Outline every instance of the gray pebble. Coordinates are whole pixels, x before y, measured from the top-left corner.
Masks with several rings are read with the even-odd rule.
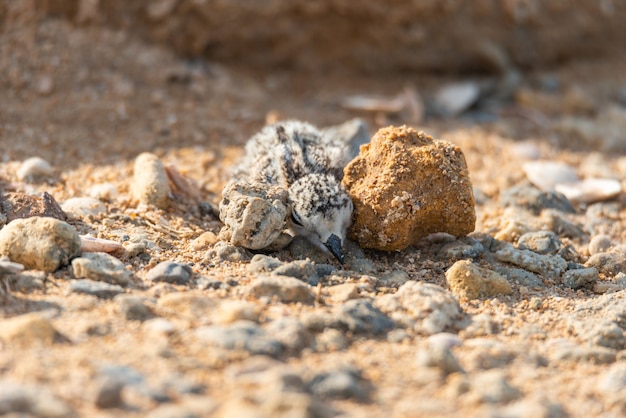
[[[333,266],[329,264],[325,264],[321,263],[322,264],[315,264],[314,266],[317,277],[322,278],[331,275],[337,271],[337,269]]]
[[[369,400],[372,388],[370,383],[362,378],[360,371],[350,368],[329,372],[325,372],[317,374],[309,381],[307,385],[310,392],[322,398],[329,399],[353,399],[361,402],[365,402]]]
[[[191,267],[187,264],[170,261],[165,261],[158,264],[147,273],[146,278],[147,279],[153,282],[162,282],[180,284],[187,284],[190,280],[193,272]]]
[[[350,269],[359,273],[365,274],[372,273],[376,271],[376,266],[371,260],[367,259],[356,259],[346,262],[346,266],[350,268]]]
[[[197,288],[201,290],[214,289],[227,288],[228,286],[227,284],[214,277],[201,276],[196,279]]]
[[[545,255],[546,254],[556,254],[563,245],[555,234],[551,231],[538,231],[536,232],[530,232],[523,235],[519,238],[518,244],[518,248],[522,250],[530,250],[537,253]]]
[[[82,278],[105,282],[113,284],[117,284],[123,286],[128,285],[133,277],[132,272],[126,269],[125,264],[118,259],[106,253],[85,253],[80,257],[76,258],[71,262],[75,278]]]
[[[220,241],[215,244],[211,249],[207,251],[206,255],[206,259],[210,260],[214,260],[236,262],[241,262],[251,259],[251,254],[245,248],[234,246],[224,241]]]
[[[270,272],[282,265],[282,261],[281,261],[276,258],[272,257],[262,254],[255,254],[252,258],[246,270],[251,273],[263,273]]]
[[[402,270],[395,270],[383,275],[377,280],[377,284],[380,286],[394,288],[398,288],[405,283],[410,280],[409,274]]]
[[[254,280],[248,289],[248,293],[256,298],[276,296],[282,303],[294,303],[298,302],[307,304],[314,302],[314,297],[312,292],[310,286],[297,279],[289,277],[269,276],[261,276]]]
[[[301,350],[311,345],[313,341],[313,337],[303,322],[295,318],[281,318],[271,322],[267,325],[266,330],[272,337],[279,341],[287,351],[293,355],[299,354]]]
[[[510,263],[531,271],[551,278],[558,277],[567,269],[567,262],[561,257],[557,255],[553,256],[547,255],[543,255],[527,250],[520,250],[516,249],[511,245],[507,245],[506,247],[494,253],[494,256],[497,260]]]
[[[87,279],[80,280],[76,280],[71,282],[69,286],[69,290],[74,293],[79,293],[92,295],[101,298],[112,298],[115,296],[124,292],[124,288],[118,285],[112,285],[107,283],[95,281]]]
[[[356,300],[351,300],[340,306],[336,311],[336,315],[345,326],[349,330],[355,333],[363,333],[382,334],[393,329],[394,325],[393,321],[371,303],[366,300],[358,299]]]
[[[585,228],[593,235],[604,234],[608,232],[620,217],[620,204],[616,202],[599,202],[588,206],[585,215]]]
[[[510,282],[516,282],[523,286],[534,288],[543,287],[544,285],[543,281],[534,274],[528,271],[523,269],[502,267],[496,267],[495,270],[496,271],[503,276]]]
[[[260,354],[272,356],[276,356],[280,354],[282,350],[282,345],[278,340],[272,337],[258,325],[250,321],[238,321],[228,326],[206,326],[197,328],[194,333],[199,340],[213,346],[231,350],[243,350],[253,354]]]
[[[422,367],[436,368],[440,370],[444,377],[452,373],[460,372],[464,372],[456,357],[448,347],[441,347],[429,346],[426,348],[418,351],[417,358],[417,364]]]
[[[41,290],[45,288],[44,283],[46,279],[46,274],[42,272],[36,271],[27,271],[11,276],[12,287],[16,290],[22,293],[29,293],[36,290]]]
[[[53,272],[63,266],[68,264],[71,259],[79,255],[81,243],[79,235],[75,228],[67,223],[53,218],[36,216],[25,219],[16,219],[10,222],[0,230],[0,255],[8,256],[10,260],[21,264],[28,269],[42,270],[46,272]]]
[[[313,263],[307,260],[298,260],[292,262],[286,263],[274,269],[272,273],[276,275],[292,277],[308,282],[313,285],[316,285],[319,280],[316,273]]]
[[[94,402],[97,407],[102,409],[111,408],[118,408],[123,406],[122,391],[124,384],[117,379],[105,378],[100,381],[97,386]]]
[[[484,253],[484,247],[480,242],[472,238],[465,237],[446,244],[438,251],[438,256],[447,259],[452,259],[456,260],[461,259],[475,259]]]
[[[544,209],[554,209],[566,213],[575,213],[575,209],[566,197],[560,193],[556,192],[543,192],[533,186],[526,184],[518,185],[506,190],[501,194],[500,201],[505,206],[519,206],[527,209],[537,215]]]
[[[591,239],[589,244],[588,249],[590,255],[594,255],[599,253],[606,252],[612,245],[611,238],[607,235],[601,234],[595,236]]]
[[[396,322],[402,322],[407,327],[413,328],[416,332],[430,335],[463,326],[463,313],[457,300],[452,294],[441,287],[433,284],[413,281],[408,281],[400,287],[395,294],[387,294],[376,298],[375,305],[384,312],[393,316]]]
[[[150,302],[150,299],[144,297],[131,295],[117,295],[114,300],[118,305],[119,309],[127,320],[131,320],[144,321],[155,317],[154,310],[146,303]]]
[[[626,256],[618,253],[600,252],[590,257],[584,265],[588,267],[594,267],[601,273],[610,276],[614,276],[621,272],[626,271]]]
[[[349,342],[344,332],[334,328],[326,328],[321,333],[316,336],[315,344],[315,348],[317,352],[332,352],[345,350],[349,346]]]
[[[46,418],[62,418],[75,415],[70,406],[44,388],[39,386],[24,385],[19,383],[8,380],[0,380],[0,415],[17,414],[14,416],[22,416],[26,415],[30,416]]]
[[[591,268],[586,268],[570,270],[566,271],[562,278],[562,282],[568,287],[574,289],[578,289],[591,286],[598,280],[599,274],[597,269],[593,267],[589,267]]]
[[[225,237],[233,245],[255,250],[263,249],[271,245],[278,239],[285,227],[285,218],[287,214],[287,192],[282,188],[231,182],[223,190],[219,209],[220,219],[225,225],[220,235]]]

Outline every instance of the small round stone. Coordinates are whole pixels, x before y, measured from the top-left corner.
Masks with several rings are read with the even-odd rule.
[[[611,238],[607,235],[601,234],[593,237],[590,241],[588,248],[590,255],[594,255],[599,253],[606,252],[612,245]]]
[[[39,157],[32,157],[23,161],[17,172],[17,175],[20,180],[30,182],[38,182],[42,180],[53,176],[53,168],[47,161]]]

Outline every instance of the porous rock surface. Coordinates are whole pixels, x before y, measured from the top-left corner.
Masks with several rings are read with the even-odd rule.
[[[445,141],[438,140],[405,126],[384,128],[378,131],[369,144],[362,146],[360,154],[346,167],[343,182],[354,203],[354,222],[349,231],[350,237],[359,243],[361,247],[390,251],[403,249],[417,242],[431,233],[446,232],[456,236],[463,236],[473,231],[476,219],[472,186],[464,156],[459,147]]]
[[[287,214],[287,194],[285,190],[277,187],[234,182],[229,184],[224,188],[218,216],[225,226],[219,234],[233,245],[255,250],[266,248],[275,242],[280,236],[284,228],[285,218]]]
[[[23,264],[26,268],[42,270],[48,272],[53,272],[60,267],[68,264],[70,260],[80,254],[81,241],[76,229],[67,223],[54,218],[37,216],[25,219],[15,219],[0,230],[0,255],[6,255],[13,261]]]

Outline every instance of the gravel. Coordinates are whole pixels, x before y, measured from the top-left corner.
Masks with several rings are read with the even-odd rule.
[[[184,263],[178,263],[171,261],[165,261],[158,264],[147,272],[146,279],[155,282],[162,282],[180,284],[188,284],[194,271],[189,265]]]

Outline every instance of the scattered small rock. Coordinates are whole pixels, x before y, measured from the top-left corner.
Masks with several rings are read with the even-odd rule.
[[[206,231],[199,236],[191,242],[191,246],[194,250],[198,251],[205,250],[209,247],[217,243],[219,240],[218,236],[214,233],[210,231]]]
[[[53,176],[54,172],[52,166],[45,160],[39,157],[32,157],[23,161],[17,172],[17,178],[23,181],[37,183]]]
[[[619,350],[625,349],[626,344],[626,337],[622,328],[616,322],[609,320],[581,320],[577,318],[571,320],[571,325],[579,336],[585,341],[598,346]]]
[[[22,264],[27,268],[53,272],[63,266],[68,264],[71,259],[79,255],[81,243],[76,229],[70,225],[57,219],[46,217],[33,217],[25,219],[15,219],[0,230],[0,255],[6,255],[13,261]]]
[[[343,368],[345,369],[328,372],[317,373],[307,384],[309,391],[318,396],[327,399],[353,399],[361,402],[365,402],[369,400],[372,389],[371,384],[363,378],[359,370],[352,368]]]
[[[265,276],[260,276],[252,282],[248,289],[249,294],[257,298],[266,297],[270,298],[276,296],[282,303],[296,303],[298,302],[307,304],[313,302],[314,298],[310,286],[297,279],[289,277]]]
[[[613,179],[603,179],[589,178],[584,180],[572,183],[557,185],[556,190],[566,196],[570,201],[578,203],[583,203],[587,204],[611,199],[621,193],[622,189],[620,181]]]
[[[316,285],[318,281],[314,264],[307,260],[296,260],[279,266],[273,270],[272,274],[276,275],[292,277],[308,282],[309,284]]]
[[[544,192],[555,191],[557,185],[567,183],[578,182],[579,178],[574,168],[565,163],[554,161],[531,161],[523,164],[523,169],[530,182]]]
[[[563,194],[553,191],[543,192],[533,186],[526,184],[522,184],[513,187],[502,192],[500,199],[501,204],[506,207],[515,206],[524,208],[536,215],[540,214],[545,209],[553,209],[565,213],[574,213],[576,212],[570,201]]]
[[[510,263],[536,273],[542,274],[543,276],[551,278],[558,277],[567,269],[567,262],[561,257],[557,255],[552,256],[548,255],[541,255],[528,250],[517,250],[512,245],[508,245],[501,249],[495,252],[494,256],[497,260]]]
[[[146,275],[146,279],[155,282],[163,282],[181,284],[188,284],[194,271],[188,264],[182,263],[178,263],[171,261],[165,261],[158,264],[149,271]]]
[[[0,320],[0,339],[9,344],[21,346],[30,346],[39,343],[45,345],[50,345],[54,343],[68,341],[55,328],[48,317],[38,313],[29,313],[6,319]]]
[[[195,319],[209,316],[215,309],[218,305],[217,300],[210,298],[199,292],[173,292],[162,295],[158,301],[158,307],[165,312],[177,316],[182,316]]]
[[[446,376],[452,373],[460,373],[464,372],[456,357],[448,347],[434,346],[429,345],[427,348],[419,350],[417,354],[417,364],[422,367],[436,368],[440,370],[443,376]]]
[[[268,273],[272,271],[281,266],[284,263],[276,258],[272,257],[262,254],[255,254],[252,258],[246,270],[251,273]]]
[[[449,292],[437,285],[422,282],[410,281],[402,285],[395,294],[388,294],[376,298],[374,303],[382,311],[392,316],[395,321],[422,334],[431,335],[451,329],[462,327],[463,313],[459,304],[455,297]]]
[[[61,209],[67,214],[80,219],[89,216],[95,217],[105,213],[107,210],[105,205],[100,200],[89,197],[75,197],[67,200],[61,204]]]
[[[439,256],[445,259],[473,259],[477,258],[484,253],[484,248],[481,243],[474,239],[467,237],[445,244],[438,252]]]
[[[590,241],[588,247],[589,254],[592,255],[605,252],[611,248],[612,244],[611,238],[608,235],[600,234],[593,237]]]
[[[456,83],[446,85],[437,91],[433,99],[437,112],[443,116],[448,117],[455,117],[468,109],[477,102],[480,97],[481,91],[479,83],[471,81]]]
[[[587,362],[594,364],[610,364],[616,362],[616,351],[604,347],[584,346],[570,345],[572,346],[566,346],[560,347],[554,351],[552,356],[555,361],[571,361],[577,363]]]
[[[97,407],[102,409],[122,407],[124,403],[122,397],[122,390],[124,386],[123,382],[110,378],[105,378],[98,382],[94,402]]]
[[[293,318],[281,318],[271,322],[267,325],[266,330],[272,337],[278,340],[289,353],[296,354],[300,353],[302,349],[311,346],[313,339],[312,335],[303,323],[299,319]]]
[[[223,241],[220,241],[215,244],[213,248],[207,251],[206,255],[206,259],[211,260],[216,260],[234,262],[241,262],[251,259],[251,254],[246,249],[241,247],[235,246]]]
[[[518,248],[522,250],[530,250],[539,254],[546,255],[546,254],[553,255],[557,253],[563,245],[554,232],[550,231],[538,231],[536,232],[530,232],[521,236],[518,242]]]
[[[133,277],[132,272],[126,269],[126,265],[116,258],[106,253],[84,253],[80,258],[75,258],[72,262],[73,273],[76,278],[84,278],[124,286],[128,285]]]
[[[542,288],[544,284],[536,275],[530,272],[523,269],[502,267],[496,267],[495,270],[500,274],[506,278],[510,282],[516,282],[520,285],[532,288]]]
[[[153,309],[147,304],[151,302],[149,298],[138,296],[121,294],[115,297],[114,301],[117,302],[120,311],[127,320],[145,321],[156,316]]]
[[[43,418],[62,418],[74,416],[74,412],[70,406],[43,387],[26,385],[8,380],[2,380],[0,383],[0,415],[15,416],[23,416],[25,415]]]
[[[206,326],[197,328],[194,332],[195,336],[201,341],[214,346],[230,350],[243,350],[256,355],[260,354],[272,356],[277,356],[282,351],[282,346],[279,341],[270,336],[258,325],[250,321],[238,321],[228,326]]]
[[[243,320],[258,322],[261,311],[260,305],[252,302],[237,300],[227,300],[220,303],[216,311],[212,316],[212,319],[219,324],[228,324]]]
[[[446,232],[456,236],[463,236],[473,231],[476,218],[471,184],[463,154],[460,148],[444,141],[435,140],[404,126],[399,128],[390,127],[382,129],[373,137],[370,143],[361,147],[361,154],[347,165],[343,182],[354,203],[354,222],[349,231],[350,237],[362,247],[390,251],[403,249],[431,233]]]
[[[262,249],[268,247],[276,241],[285,227],[285,218],[287,214],[287,192],[281,188],[241,183],[229,183],[223,190],[220,205],[220,219],[225,225],[220,233],[230,244],[250,249]]]
[[[79,293],[92,295],[104,299],[112,298],[115,296],[124,292],[124,288],[118,285],[115,285],[98,281],[86,279],[72,281],[70,284],[69,290],[74,293]]]
[[[594,267],[601,273],[610,276],[614,276],[621,272],[626,271],[626,257],[624,254],[607,252],[601,252],[593,255],[589,258],[585,264],[586,267]]]
[[[482,297],[492,297],[501,294],[511,294],[513,291],[508,281],[499,274],[494,271],[477,266],[468,260],[459,260],[446,271],[446,280],[452,292],[458,296],[470,299],[476,299]]]
[[[66,216],[52,195],[46,192],[43,193],[41,197],[18,192],[8,193],[0,195],[0,214],[4,214],[8,223],[16,219],[33,217],[38,216],[51,217],[62,221],[66,221]]]
[[[599,274],[597,269],[593,267],[588,268],[570,270],[566,271],[562,278],[562,282],[567,286],[573,289],[579,289],[585,287],[593,286],[599,278]]]
[[[141,153],[135,160],[132,184],[132,193],[135,200],[142,204],[154,206],[160,209],[166,209],[170,202],[171,190],[165,168],[163,164],[156,155],[149,153]]]
[[[354,333],[371,333],[375,335],[383,334],[393,329],[394,325],[393,321],[377,308],[369,301],[361,299],[351,300],[338,307],[335,311],[335,314],[338,319],[346,328]]]
[[[355,299],[359,297],[358,286],[353,283],[344,283],[337,285],[328,287],[327,290],[329,294],[332,301],[338,303],[342,303],[352,299]]]
[[[510,385],[506,376],[501,370],[489,370],[472,377],[471,387],[472,393],[476,397],[479,402],[490,403],[494,404],[505,403],[518,399],[522,395],[520,391]]]

